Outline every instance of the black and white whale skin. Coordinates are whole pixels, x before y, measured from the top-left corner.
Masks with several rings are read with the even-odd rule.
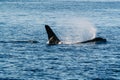
[[[56,35],[50,27],[51,26],[45,25],[45,27],[48,37],[48,44],[52,45],[59,44],[64,44]],[[89,40],[81,42],[76,42],[75,44],[88,43],[106,43],[108,41],[105,39],[100,37],[96,37],[96,38]]]

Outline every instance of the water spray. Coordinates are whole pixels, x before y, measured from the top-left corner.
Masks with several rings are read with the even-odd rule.
[[[59,22],[57,23],[60,27],[59,28],[60,32],[59,36],[61,37],[62,41],[68,43],[68,44],[71,43],[80,42],[92,39],[96,37],[96,33],[97,29],[95,27],[89,20],[85,19],[81,18],[83,19],[75,18],[70,18],[72,19],[68,18],[70,19],[59,19]]]

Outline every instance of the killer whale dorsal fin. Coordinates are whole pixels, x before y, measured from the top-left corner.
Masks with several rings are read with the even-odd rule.
[[[61,41],[59,39],[50,27],[51,26],[45,25],[45,28],[48,36],[49,44],[57,44]]]

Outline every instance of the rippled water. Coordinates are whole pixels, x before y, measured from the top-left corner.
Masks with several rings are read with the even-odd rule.
[[[0,80],[120,80],[120,43],[120,35],[119,37],[120,31],[120,2],[90,2],[70,1],[43,1],[39,2],[0,2],[0,41],[4,41],[31,40],[36,40],[40,42],[35,44],[31,43],[0,43]],[[76,35],[71,35],[74,39],[79,36],[77,36],[76,31],[72,32],[73,28],[75,30],[74,26],[83,19],[86,19],[96,26],[97,30],[96,36],[100,36],[107,39],[109,41],[105,44],[66,44],[50,46],[46,45],[47,39],[47,35],[43,25],[47,24],[50,25],[52,28],[60,38],[67,36],[71,33]],[[67,35],[66,32],[70,32]],[[71,24],[71,22],[74,23],[75,24]]]

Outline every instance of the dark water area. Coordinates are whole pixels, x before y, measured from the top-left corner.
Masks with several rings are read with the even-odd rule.
[[[27,2],[11,2],[1,1],[0,4],[0,61],[0,80],[120,80],[120,35],[119,37],[120,31],[120,2],[97,2],[65,1],[56,1],[51,1]],[[51,46],[47,45],[47,35],[44,27],[45,24],[50,25],[55,32],[61,40],[66,40],[75,41],[84,40],[94,36],[99,36],[107,39],[108,42],[105,44],[96,44],[92,43],[88,44],[63,44]],[[28,41],[31,40],[39,41],[39,43],[23,43],[19,42],[13,43],[6,43],[1,41]]]

